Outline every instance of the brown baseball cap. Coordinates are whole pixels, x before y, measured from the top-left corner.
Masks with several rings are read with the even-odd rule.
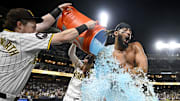
[[[16,9],[11,9],[8,14],[8,17],[10,17],[14,19],[16,19],[16,21],[24,19],[25,20],[34,20],[37,22],[35,23],[40,23],[44,20],[40,17],[35,17],[34,15],[30,10],[22,8],[14,8]]]

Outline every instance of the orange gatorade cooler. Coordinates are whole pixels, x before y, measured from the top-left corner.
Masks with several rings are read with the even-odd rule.
[[[73,43],[74,43],[81,49],[85,52],[87,53],[91,53],[95,55],[97,55],[99,51],[103,48],[105,43],[107,39],[107,34],[106,36],[105,28],[99,25],[96,25],[94,29],[90,30],[88,30],[79,35]],[[57,27],[61,30],[63,30],[77,27],[91,20],[91,19],[87,17],[81,13],[73,7],[72,6],[68,6],[62,13],[62,14],[59,18],[57,22]]]

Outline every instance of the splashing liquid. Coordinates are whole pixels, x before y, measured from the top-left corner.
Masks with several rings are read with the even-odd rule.
[[[154,90],[152,86],[154,85],[150,84],[148,79],[143,72],[139,70],[139,72],[142,72],[138,75],[134,75],[127,73],[129,72],[124,72],[124,70],[119,64],[113,57],[112,54],[114,47],[112,44],[111,46],[105,47],[100,51],[97,57],[96,62],[94,67],[93,72],[89,78],[85,78],[83,81],[81,89],[82,93],[82,101],[158,101],[158,97],[155,95]]]

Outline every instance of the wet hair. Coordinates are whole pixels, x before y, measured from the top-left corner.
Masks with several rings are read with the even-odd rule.
[[[137,41],[135,39],[134,33],[131,26],[128,24],[124,22],[120,23],[114,28],[116,29],[108,30],[106,32],[107,34],[105,35],[108,35],[109,39],[108,37],[109,40],[113,40],[113,42],[108,43],[110,42],[108,40],[106,41],[106,45],[113,44],[115,40],[114,40],[114,33],[113,35],[114,32],[119,30],[123,28],[127,28],[131,30],[132,34],[132,35],[131,39],[129,43]],[[112,39],[112,38],[113,38],[113,39]]]
[[[126,28],[130,30],[132,34],[131,35],[131,40],[128,42],[130,43],[135,41],[134,33],[131,26],[128,24],[124,22],[123,22],[119,24],[115,27],[115,31],[117,31],[123,28]]]
[[[84,59],[88,59],[88,63],[86,64],[90,64],[94,63],[95,56],[91,54],[87,55]]]
[[[130,25],[126,23],[123,22],[119,24],[115,27],[115,31],[117,31],[123,28],[127,28],[131,30],[132,32],[132,29]]]
[[[88,61],[86,64],[85,62],[83,67],[86,66],[84,67],[86,68],[82,68],[83,72],[85,75],[85,77],[89,75],[89,70],[94,67],[94,64],[93,64],[95,61],[94,62],[95,56],[91,54],[89,54],[83,59],[87,59]]]

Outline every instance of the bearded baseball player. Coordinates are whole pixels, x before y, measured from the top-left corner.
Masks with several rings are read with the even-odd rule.
[[[47,33],[45,34],[41,33],[37,33],[47,29],[54,23],[56,18],[61,12],[64,8],[72,4],[68,3],[65,3],[60,5],[51,12],[40,18],[38,17],[34,17],[33,13],[30,10],[22,8],[18,8],[12,9],[8,12],[4,26],[4,30],[0,33],[0,101],[14,101],[17,96],[21,91],[24,87],[27,81],[28,80],[32,70],[35,65],[34,61],[35,57],[39,51],[45,49],[49,49],[51,44],[61,44],[61,43],[70,41],[76,38],[77,37],[83,32],[89,29],[93,29],[96,24],[96,22],[94,21],[90,21],[78,27],[65,30],[65,31],[57,33]]]

